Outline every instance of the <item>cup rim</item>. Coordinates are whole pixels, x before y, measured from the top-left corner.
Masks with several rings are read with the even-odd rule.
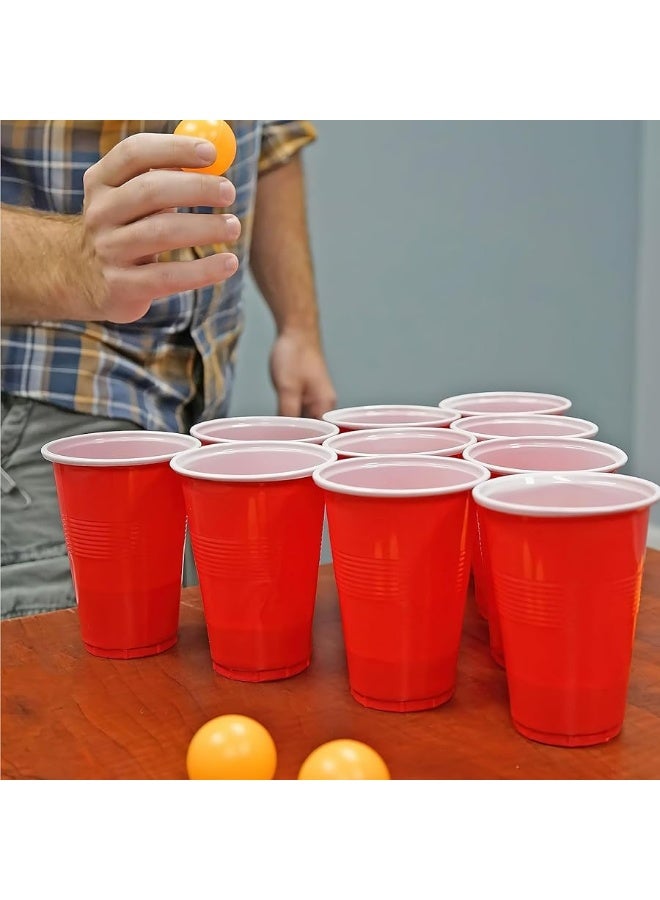
[[[423,423],[410,423],[410,421],[403,421],[399,423],[388,423],[385,427],[392,428],[411,427],[443,427],[460,418],[460,412],[445,408],[441,409],[432,405],[404,404],[369,404],[338,408],[326,412],[322,415],[323,420],[337,425],[355,430],[364,430],[376,428],[373,423],[361,423],[348,420],[344,417],[355,413],[382,412],[387,410],[398,411],[415,411],[434,412],[436,419],[432,417]]]
[[[361,429],[336,434],[326,439],[322,444],[350,458],[361,458],[376,455],[390,456],[397,455],[420,455],[449,456],[453,453],[461,453],[464,449],[478,442],[474,435],[455,429],[450,430],[436,427],[412,426],[408,427],[386,427],[370,429]],[[418,451],[399,451],[395,454],[385,453],[377,451],[362,451],[346,449],[342,445],[351,441],[370,440],[376,441],[384,436],[424,436],[435,437],[456,434],[459,439],[456,443],[447,447],[434,450],[427,449]]]
[[[418,454],[392,454],[342,459],[324,464],[313,473],[314,482],[320,487],[330,492],[365,497],[398,498],[439,496],[471,491],[475,487],[491,477],[487,468],[477,463],[456,458]],[[464,484],[429,488],[377,488],[338,484],[330,481],[328,476],[335,470],[349,470],[353,468],[371,468],[380,464],[386,464],[393,467],[417,465],[452,469],[472,474],[472,478]]]
[[[44,458],[52,463],[81,467],[103,467],[101,468],[147,465],[170,461],[174,455],[201,447],[201,442],[193,436],[176,432],[141,430],[98,431],[82,433],[52,440],[42,446],[41,453]],[[78,442],[85,438],[99,439],[108,438],[128,438],[142,441],[170,439],[183,442],[183,448],[165,453],[159,453],[152,456],[128,457],[117,459],[106,459],[93,457],[64,455],[66,444]]]
[[[337,454],[329,448],[325,448],[322,444],[306,443],[295,441],[243,441],[232,443],[216,443],[205,445],[178,453],[170,461],[171,468],[181,476],[199,480],[212,481],[218,483],[255,483],[289,481],[309,477],[321,465],[334,462],[337,458]],[[189,463],[200,457],[205,457],[236,454],[250,454],[261,451],[275,453],[284,452],[316,455],[319,461],[312,465],[306,465],[294,470],[289,469],[276,472],[264,472],[252,474],[197,472],[185,467]]]
[[[620,468],[628,462],[628,454],[622,449],[611,444],[582,437],[559,436],[500,438],[487,439],[476,443],[467,448],[464,452],[465,457],[484,466],[492,472],[506,475],[521,474],[540,471],[555,471],[551,470],[521,468],[496,464],[492,464],[478,458],[478,453],[486,453],[490,450],[524,448],[562,444],[585,449],[600,449],[605,453],[610,455],[612,459],[610,463],[586,469],[573,468],[572,471],[609,472],[616,468]]]
[[[190,428],[190,434],[198,439],[210,441],[215,443],[244,442],[254,443],[254,439],[243,439],[236,437],[226,437],[217,438],[205,433],[205,428],[212,426],[222,425],[229,426],[243,424],[249,425],[274,424],[305,425],[309,427],[318,429],[318,433],[312,437],[294,438],[290,440],[305,443],[314,443],[325,437],[330,437],[339,433],[339,427],[333,423],[310,417],[282,416],[274,415],[249,415],[243,416],[221,417],[197,423]],[[282,439],[275,439],[263,438],[258,441],[271,443]]]
[[[584,428],[584,432],[577,432],[573,434],[555,435],[529,435],[536,437],[595,437],[599,431],[599,426],[595,423],[585,419],[568,416],[559,416],[551,414],[519,413],[497,413],[466,416],[450,424],[449,429],[465,430],[481,439],[494,439],[506,436],[499,434],[493,434],[476,430],[468,430],[472,428],[477,428],[481,425],[487,426],[489,422],[522,423],[530,423],[534,421],[562,423],[574,424]],[[519,435],[520,438],[527,435]]]
[[[477,485],[472,492],[474,502],[479,506],[502,513],[519,516],[539,518],[568,518],[601,516],[628,512],[650,507],[660,499],[660,486],[646,479],[620,473],[591,472],[584,471],[536,472],[508,475]],[[496,494],[518,488],[522,491],[527,487],[544,487],[559,483],[585,485],[591,484],[623,488],[627,485],[631,488],[638,488],[640,495],[637,500],[615,504],[605,504],[596,506],[570,507],[499,500]]]
[[[464,414],[477,415],[483,413],[483,410],[469,410],[469,402],[478,398],[530,398],[539,399],[544,398],[549,401],[548,408],[537,409],[536,414],[546,414],[562,412],[572,407],[572,401],[568,398],[554,394],[542,392],[506,390],[498,391],[483,391],[460,394],[445,398],[437,405],[441,408],[457,410]],[[506,415],[530,415],[530,410],[524,410],[519,413],[507,411]],[[462,406],[465,401],[468,405]]]

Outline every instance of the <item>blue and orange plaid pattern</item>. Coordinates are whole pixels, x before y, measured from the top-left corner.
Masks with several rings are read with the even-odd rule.
[[[230,249],[239,257],[239,271],[224,284],[176,294],[154,302],[145,317],[132,324],[61,322],[46,321],[2,328],[2,391],[80,412],[131,421],[150,430],[187,431],[193,422],[227,415],[234,375],[237,346],[243,326],[242,290],[246,273],[257,175],[285,162],[317,136],[314,127],[307,121],[230,121],[237,140],[237,157],[226,175],[236,188],[236,202],[231,208],[216,211],[205,207],[202,213],[231,212],[241,220],[242,235]],[[128,135],[143,132],[171,133],[179,121],[2,121],[2,202],[62,214],[80,214],[83,202],[83,172]],[[170,252],[171,259],[188,259],[228,248],[216,245]]]

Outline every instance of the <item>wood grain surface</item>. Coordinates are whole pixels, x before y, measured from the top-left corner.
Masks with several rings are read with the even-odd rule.
[[[252,716],[269,728],[278,749],[277,779],[295,779],[303,760],[318,744],[346,736],[368,743],[384,757],[393,779],[660,779],[660,552],[648,550],[625,720],[621,734],[607,745],[577,749],[555,748],[529,741],[517,733],[510,722],[505,674],[489,657],[487,625],[476,613],[473,597],[469,594],[459,659],[457,689],[452,701],[434,710],[405,714],[374,711],[361,707],[349,693],[336,590],[331,566],[321,566],[314,629],[314,654],[309,670],[291,679],[265,684],[233,683],[212,671],[198,588],[183,590],[179,641],[175,647],[159,656],[136,660],[103,660],[87,654],[81,643],[75,609],[2,622],[2,722],[1,745],[2,779],[184,779],[186,747],[197,728],[210,718],[229,712]]]

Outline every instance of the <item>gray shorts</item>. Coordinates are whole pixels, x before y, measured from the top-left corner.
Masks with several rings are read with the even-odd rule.
[[[75,606],[76,601],[61,522],[52,466],[41,454],[41,447],[50,440],[71,435],[96,431],[140,430],[136,423],[70,412],[48,404],[3,394],[2,398],[0,531],[1,535],[1,615],[3,619],[35,614]],[[185,583],[197,583],[189,549],[186,556]]]

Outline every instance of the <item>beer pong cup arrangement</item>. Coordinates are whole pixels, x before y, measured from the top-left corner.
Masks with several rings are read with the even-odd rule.
[[[324,421],[337,425],[341,432],[388,427],[447,427],[461,416],[459,412],[432,406],[403,404],[393,405],[368,405],[336,409],[325,413],[322,417]]]
[[[492,477],[535,471],[571,471],[613,472],[625,465],[628,458],[624,451],[612,445],[585,438],[549,438],[525,437],[521,438],[501,438],[486,440],[466,448],[464,458],[477,462],[489,469]],[[504,656],[497,607],[494,602],[491,568],[488,562],[488,547],[478,525],[473,560],[474,591],[476,603],[489,622],[489,637],[491,653],[497,663],[504,666]]]
[[[440,401],[439,407],[443,409],[457,410],[463,417],[478,415],[504,413],[515,414],[562,414],[572,407],[572,400],[558,395],[523,391],[488,391],[469,393],[448,397]]]
[[[186,524],[194,554],[213,670],[225,678],[256,683],[285,679],[305,671],[313,660],[312,631],[323,529],[326,519],[338,596],[350,694],[364,708],[399,713],[435,709],[454,696],[469,577],[473,573],[476,604],[487,622],[491,657],[505,670],[512,726],[527,739],[562,747],[590,746],[614,739],[623,725],[651,506],[660,499],[660,485],[618,471],[629,461],[622,449],[595,439],[600,427],[592,421],[568,416],[572,401],[559,395],[519,391],[487,391],[447,397],[436,406],[406,404],[353,406],[329,411],[320,419],[265,415],[217,419],[194,425],[189,435],[142,431],[90,433],[49,442],[40,452],[52,463],[78,607],[82,642],[92,655],[123,659],[159,654],[177,642]]]
[[[225,443],[241,441],[298,441],[309,443],[321,444],[326,438],[339,433],[339,428],[332,423],[312,418],[279,416],[246,416],[215,419],[196,424],[190,430],[191,435],[199,439],[203,445],[214,443]]]
[[[369,708],[402,712],[434,708],[448,701],[454,693],[459,648],[470,565],[472,517],[468,515],[471,490],[490,476],[486,467],[465,460],[419,455],[393,455],[339,460],[316,468],[312,477],[325,494],[330,539],[341,614],[350,690],[355,700]]]
[[[587,420],[562,415],[540,414],[496,414],[463,417],[451,423],[449,427],[474,435],[479,441],[504,437],[581,437],[588,438],[595,437],[599,430],[596,424]]]
[[[488,552],[505,653],[510,710],[514,727],[525,737],[551,745],[574,747],[603,743],[615,737],[622,729],[640,593],[650,508],[660,497],[660,487],[648,481],[619,473],[590,472],[515,474],[492,479],[474,488],[473,495]]]
[[[198,574],[213,668],[218,673],[233,680],[257,682],[286,678],[302,672],[311,663],[312,625],[317,585],[325,500],[311,475],[320,465],[337,459],[333,450],[311,443],[279,441],[208,445],[176,455],[170,465],[182,482],[190,536]]]
[[[172,647],[177,642],[186,518],[180,481],[169,465],[176,453],[201,445],[193,436],[161,432],[119,431],[84,434],[51,441],[42,447],[42,456],[53,464],[55,483],[76,597],[83,645],[93,655],[110,658],[130,658],[154,655]]]
[[[353,458],[380,455],[420,454],[453,457],[461,457],[464,450],[477,442],[477,437],[459,431],[435,427],[425,428],[412,426],[405,428],[379,428],[340,433],[325,440],[323,445],[334,450],[339,458]]]

